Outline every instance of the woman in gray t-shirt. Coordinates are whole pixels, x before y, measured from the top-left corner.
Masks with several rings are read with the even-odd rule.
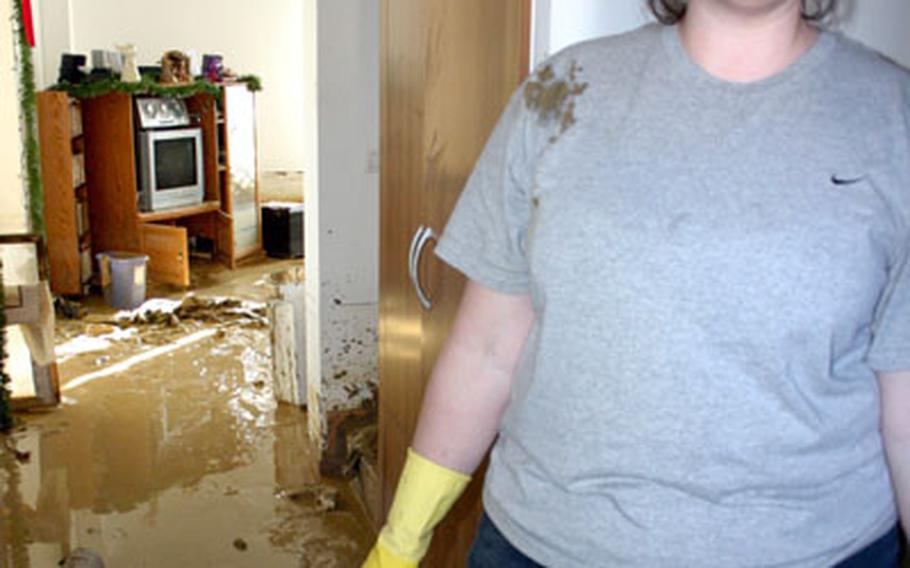
[[[471,556],[472,566],[844,566],[883,567],[897,564],[898,511],[910,521],[910,73],[873,52],[817,25],[833,3],[792,0],[650,1],[661,24],[571,47],[545,62],[515,95],[483,153],[437,248],[436,254],[469,277],[462,307],[432,377],[399,493],[368,566],[413,566],[418,562],[438,521],[495,440],[484,490],[485,517]]]

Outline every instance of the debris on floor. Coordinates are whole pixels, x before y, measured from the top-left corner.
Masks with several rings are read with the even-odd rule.
[[[356,459],[366,459],[375,463],[378,461],[378,432],[377,425],[374,423],[354,430],[348,434],[347,439],[348,448],[351,455]]]
[[[308,388],[305,358],[302,354],[306,352],[307,347],[306,330],[306,295],[304,275],[302,269],[292,269],[271,274],[262,284],[272,288],[272,295],[269,301],[269,313],[273,377],[275,395],[279,401],[299,407],[308,406]]]
[[[273,287],[278,287],[284,284],[296,284],[305,282],[305,269],[301,266],[299,266],[270,273],[265,279],[259,281],[257,284]]]
[[[374,524],[378,526],[382,523],[383,519],[378,456],[378,425],[374,422],[353,428],[346,436],[346,443],[350,466],[353,473],[353,488],[360,498]]]
[[[151,299],[135,310],[108,314],[89,314],[80,321],[58,321],[58,339],[55,352],[59,363],[81,354],[109,350],[112,346],[123,343],[155,346],[168,344],[190,331],[214,326],[221,338],[225,337],[226,328],[240,327],[261,329],[267,327],[266,307],[263,303],[233,298],[188,295],[181,300]],[[102,366],[111,362],[103,357],[95,366]]]
[[[320,485],[313,485],[295,490],[286,490],[279,492],[278,496],[283,499],[293,502],[305,508],[320,512],[334,511],[338,508],[339,490],[331,487]]]
[[[266,327],[268,323],[266,309],[263,304],[245,301],[234,298],[208,298],[195,295],[188,295],[182,301],[154,300],[148,302],[136,310],[119,314],[114,323],[121,327],[151,325],[174,327],[185,321],[190,321],[211,324],[238,323],[252,327]]]
[[[67,299],[61,296],[57,296],[54,300],[55,311],[58,318],[67,319],[79,319],[85,315],[87,311],[83,308],[82,304],[76,301]]]
[[[28,463],[31,458],[31,452],[18,449],[13,438],[6,436],[2,436],[6,450],[12,455],[17,462],[21,464]],[[20,427],[19,431],[21,431]]]
[[[64,568],[104,568],[104,563],[101,557],[97,554],[89,550],[83,548],[79,548],[58,563]]]

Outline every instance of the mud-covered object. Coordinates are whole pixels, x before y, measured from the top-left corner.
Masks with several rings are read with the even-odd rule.
[[[530,293],[536,314],[493,453],[484,493],[485,509],[504,535],[524,554],[547,566],[753,566],[828,567],[877,539],[895,523],[896,510],[879,431],[880,407],[874,371],[910,369],[910,74],[837,33],[823,33],[812,49],[781,73],[755,83],[733,84],[710,76],[687,57],[674,27],[654,27],[574,46],[550,59],[513,98],[480,159],[435,252],[479,284],[507,293]]]
[[[141,308],[132,312],[126,312],[115,322],[122,327],[129,326],[155,325],[170,327],[177,327],[181,322],[190,321],[217,324],[236,322],[251,324],[263,327],[267,324],[267,314],[265,306],[246,302],[235,298],[211,298],[193,295],[188,295],[177,304],[160,309],[145,309]]]
[[[65,558],[60,565],[64,568],[104,568],[104,563],[100,556],[92,551],[84,548],[78,548]]]

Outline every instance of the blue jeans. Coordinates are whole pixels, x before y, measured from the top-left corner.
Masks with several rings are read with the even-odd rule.
[[[474,542],[470,551],[467,563],[468,568],[542,568],[540,564],[535,562],[516,549],[499,531],[484,511]]]
[[[512,546],[493,524],[485,513],[482,519],[467,562],[468,568],[541,568],[540,564],[536,563]],[[899,528],[896,526],[886,534],[862,550],[840,563],[833,568],[897,568],[899,560],[900,536]]]

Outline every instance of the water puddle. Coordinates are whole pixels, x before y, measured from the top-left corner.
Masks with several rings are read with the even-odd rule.
[[[243,303],[216,308],[197,302],[182,312],[186,302],[159,307],[153,317],[132,315],[126,320],[108,317],[61,323],[57,345],[66,404],[52,413],[27,416],[0,453],[0,566],[23,568],[53,566],[79,546],[97,552],[109,567],[293,566],[338,567],[356,566],[371,544],[373,534],[347,485],[322,482],[318,472],[318,457],[307,436],[305,412],[275,403],[271,388],[268,335],[260,305]],[[75,380],[121,362],[125,369],[81,385]],[[153,350],[205,330],[212,330],[188,345],[166,352]],[[152,357],[133,359],[148,352]]]

